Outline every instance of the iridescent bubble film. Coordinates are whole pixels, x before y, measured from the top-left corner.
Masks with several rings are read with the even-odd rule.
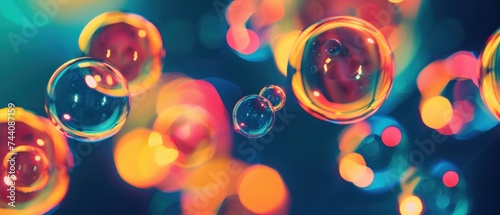
[[[480,78],[479,76],[480,91],[484,102],[488,108],[493,114],[496,118],[500,120],[500,56],[499,52],[500,40],[500,30],[496,30],[498,31],[492,35],[487,42],[485,47],[479,59],[480,69]]]
[[[244,97],[237,102],[233,110],[232,118],[235,130],[242,135],[249,138],[256,138],[261,137],[268,133],[272,129],[275,119],[275,115],[270,101],[263,97],[258,95],[250,95]]]
[[[165,54],[162,43],[161,35],[156,27],[142,16],[130,13],[116,12],[108,12],[100,15],[91,20],[85,27],[81,33],[79,40],[79,46],[82,52],[88,56],[106,61],[115,66],[116,66],[129,83],[131,94],[134,95],[145,91],[153,86],[159,79],[161,75],[162,65],[162,59]]]
[[[44,214],[51,210],[59,204],[66,194],[69,183],[69,177],[68,172],[73,166],[73,159],[65,137],[58,131],[54,127],[48,119],[39,117],[28,111],[17,107],[0,109],[0,138],[4,139],[5,146],[0,147],[0,157],[1,161],[0,170],[0,193],[3,197],[0,200],[0,214]],[[8,131],[14,131],[11,135]]]
[[[66,63],[59,67],[48,82],[45,108],[49,117],[57,128],[67,136],[82,141],[97,141],[110,137],[119,131],[126,121],[130,109],[129,98],[129,93],[127,82],[117,69],[103,61],[91,58],[77,58]]]
[[[285,104],[286,100],[286,96],[284,91],[281,87],[274,85],[269,85],[265,87],[260,91],[259,95],[269,100],[273,106],[274,110],[277,111],[281,109]]]
[[[312,25],[305,29],[300,35],[293,46],[288,65],[288,76],[293,92],[302,108],[312,115],[323,120],[341,124],[357,122],[375,113],[383,103],[391,90],[394,76],[394,64],[390,49],[383,35],[372,25],[358,18],[345,16],[326,19]]]

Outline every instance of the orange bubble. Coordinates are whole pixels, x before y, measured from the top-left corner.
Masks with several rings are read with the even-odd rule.
[[[243,205],[249,210],[255,213],[270,213],[284,206],[287,200],[287,189],[281,177],[277,171],[269,167],[262,165],[257,165],[250,167],[243,172],[238,182],[238,195]]]

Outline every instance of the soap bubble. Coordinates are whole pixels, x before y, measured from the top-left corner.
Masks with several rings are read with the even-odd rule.
[[[0,201],[0,214],[46,214],[57,206],[65,196],[69,183],[69,177],[68,172],[73,166],[73,159],[65,137],[57,130],[48,119],[39,117],[28,111],[10,104],[8,108],[0,109],[0,130],[5,132],[0,132],[0,138],[5,141],[5,146],[0,148],[0,158],[2,162],[0,166],[0,195],[4,196]],[[6,131],[12,131],[10,134]]]
[[[317,118],[340,124],[347,124],[360,121],[374,114],[381,106],[388,96],[393,84],[394,74],[394,62],[387,42],[379,30],[363,20],[353,17],[342,16],[326,19],[312,25],[304,30],[294,44],[289,60],[288,77],[291,82],[292,90],[302,108]]]
[[[286,100],[286,96],[284,91],[281,87],[274,85],[269,85],[265,87],[260,91],[259,95],[269,100],[273,106],[273,109],[276,111],[280,110],[285,104]]]
[[[156,27],[142,16],[130,13],[116,12],[108,12],[100,15],[91,20],[85,27],[81,33],[79,40],[79,46],[81,50],[85,55],[108,62],[114,66],[116,66],[129,83],[131,95],[136,95],[154,86],[161,76],[162,64],[162,59],[165,53],[163,48],[161,35]]]
[[[244,97],[238,101],[233,110],[233,122],[235,130],[242,135],[249,138],[258,138],[263,136],[269,132],[272,128],[275,120],[275,114],[270,101],[263,97],[258,95],[250,95]]]
[[[46,104],[45,108],[49,117],[59,130],[60,130],[67,136],[82,141],[98,141],[110,137],[119,131],[126,121],[130,108],[127,82],[117,69],[103,61],[91,58],[78,58],[67,62],[57,69],[50,79],[47,89]]]
[[[500,54],[499,50],[500,42],[500,28],[496,33],[491,36],[487,42],[485,47],[479,59],[480,69],[480,73],[479,82],[481,95],[485,104],[495,117],[500,120],[500,66],[498,65],[500,61]]]

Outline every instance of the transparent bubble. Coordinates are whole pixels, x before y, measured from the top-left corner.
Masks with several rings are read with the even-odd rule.
[[[269,85],[265,87],[260,91],[259,95],[267,99],[271,102],[272,105],[274,110],[277,111],[281,109],[285,104],[286,100],[286,96],[284,91],[281,87],[274,85]]]
[[[333,56],[337,55],[341,52],[342,46],[340,42],[336,39],[330,39],[325,42],[324,48],[327,53]]]
[[[8,171],[4,171],[3,175],[4,181],[12,182],[20,192],[29,193],[40,190],[46,186],[48,182],[50,165],[47,156],[43,150],[29,145],[22,145],[15,148],[3,158],[3,164],[4,170],[10,170],[11,174]],[[10,169],[11,161],[15,161],[14,171],[11,167]]]
[[[150,22],[143,17],[135,14],[119,12],[108,12],[100,15],[91,20],[82,31],[79,40],[79,47],[84,54],[91,57],[103,60],[117,67],[129,83],[131,95],[135,95],[153,87],[160,77],[162,68],[162,59],[165,53],[163,48],[161,35],[156,27]]]
[[[300,105],[310,114],[320,119],[340,124],[346,124],[360,121],[376,112],[386,99],[392,87],[394,75],[394,64],[390,49],[383,35],[372,25],[358,18],[345,16],[326,19],[312,25],[304,30],[294,44],[289,60],[288,77],[291,82],[292,90]]]
[[[491,36],[487,42],[485,47],[479,59],[480,69],[480,73],[479,82],[481,95],[485,104],[488,108],[499,121],[500,119],[500,68],[499,64],[500,60],[500,53],[499,49],[500,43],[500,28],[496,33]]]
[[[127,82],[117,69],[103,61],[91,58],[77,58],[66,63],[59,67],[52,76],[48,84],[46,102],[46,110],[49,117],[59,130],[60,130],[67,136],[82,141],[97,141],[110,137],[119,131],[126,121],[130,108]]]
[[[261,96],[257,95],[250,95],[244,97],[238,101],[233,110],[233,122],[235,130],[242,135],[249,138],[258,138],[263,136],[269,132],[272,128],[275,120],[275,114],[273,110],[271,102],[265,98]]]

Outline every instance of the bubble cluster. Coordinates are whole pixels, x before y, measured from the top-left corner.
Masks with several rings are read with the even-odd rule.
[[[129,93],[127,82],[117,69],[103,61],[91,58],[78,58],[69,61],[58,68],[52,76],[48,84],[47,91],[45,108],[49,117],[59,130],[60,130],[67,136],[82,141],[97,141],[110,137],[119,131],[126,121],[130,109],[129,98]]]
[[[235,130],[242,135],[246,137],[253,138],[258,138],[263,136],[269,132],[272,128],[275,120],[275,114],[273,108],[273,106],[269,100],[259,95],[248,95],[239,100],[236,104],[233,110],[232,118]]]
[[[281,87],[274,85],[269,85],[265,87],[260,91],[259,95],[267,99],[271,102],[272,105],[274,110],[277,111],[281,109],[285,104],[286,100],[286,96],[284,91]]]
[[[4,147],[0,147],[0,158],[2,162],[0,166],[0,175],[1,179],[0,188],[0,194],[4,197],[0,199],[0,214],[45,214],[59,204],[64,197],[68,188],[69,182],[68,170],[72,168],[73,164],[72,156],[66,140],[62,134],[54,128],[49,120],[45,118],[39,117],[28,111],[17,107],[0,109],[0,130],[5,131],[9,129],[15,132],[13,139],[7,132],[1,132],[0,137],[4,140],[9,140]],[[15,121],[11,120],[15,117]]]
[[[496,30],[498,31],[492,35],[487,42],[485,47],[480,56],[479,61],[480,73],[479,82],[481,95],[485,104],[488,108],[499,121],[500,119],[500,67],[498,64],[500,61],[499,47],[500,45],[500,30]]]
[[[317,118],[339,124],[346,124],[360,121],[375,113],[387,98],[392,87],[394,76],[394,64],[391,52],[385,39],[379,30],[363,20],[353,17],[342,16],[323,20],[306,28],[300,35],[293,46],[288,65],[288,76],[294,94],[302,108]]]
[[[131,95],[135,95],[144,91],[154,86],[161,76],[162,64],[162,59],[165,54],[163,47],[161,35],[156,27],[142,16],[130,13],[116,12],[106,12],[92,19],[85,27],[81,33],[79,40],[79,46],[84,55],[106,61],[115,66],[116,66],[129,83]]]

